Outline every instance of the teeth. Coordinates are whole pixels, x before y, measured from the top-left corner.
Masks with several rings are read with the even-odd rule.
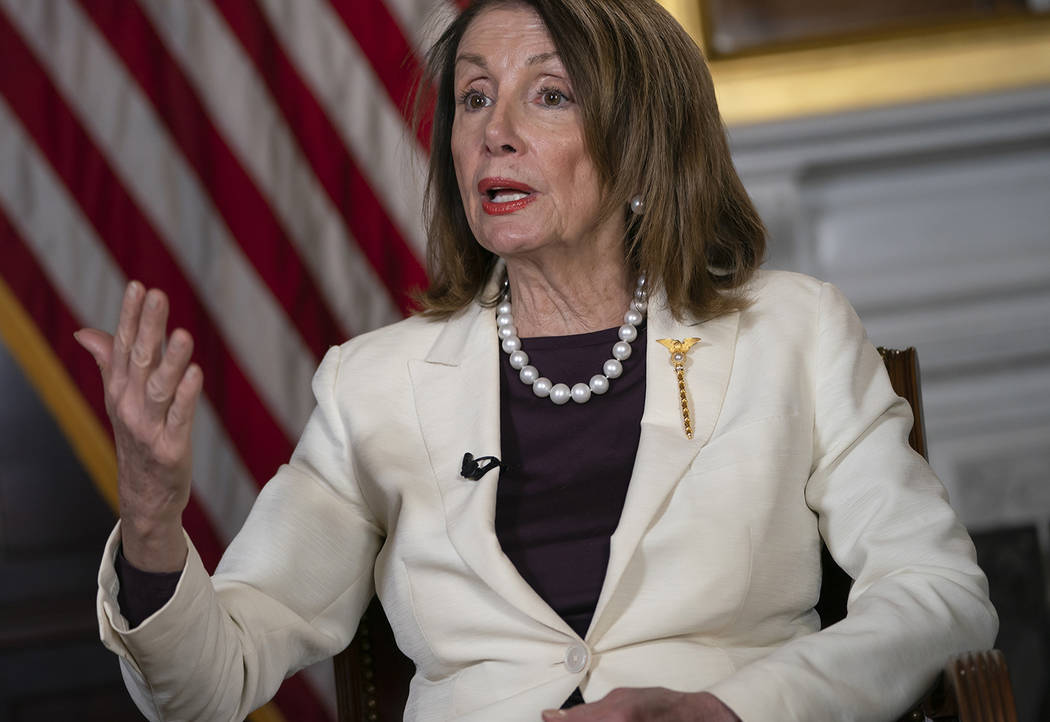
[[[494,202],[501,203],[511,202],[525,198],[528,194],[523,192],[506,190],[495,191],[492,198]]]

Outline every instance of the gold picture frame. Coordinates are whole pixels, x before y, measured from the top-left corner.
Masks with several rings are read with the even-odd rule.
[[[806,115],[839,112],[1046,84],[1050,84],[1050,16],[1037,16],[998,20],[952,28],[903,32],[885,37],[859,39],[825,46],[777,49],[741,57],[709,59],[722,115],[729,126],[789,119]],[[704,49],[702,0],[659,0]]]

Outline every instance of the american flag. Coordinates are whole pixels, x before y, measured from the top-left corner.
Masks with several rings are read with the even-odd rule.
[[[116,507],[116,466],[98,371],[71,335],[80,326],[114,329],[124,286],[131,278],[166,290],[172,302],[171,324],[192,332],[206,383],[194,430],[193,495],[183,521],[208,566],[213,567],[246,516],[259,488],[288,457],[313,405],[309,379],[326,348],[409,312],[411,290],[425,284],[421,207],[428,138],[410,129],[409,98],[424,49],[458,9],[452,0],[0,0],[0,329],[4,342],[34,383],[101,492]],[[287,680],[273,703],[254,715],[255,720],[333,720],[331,667],[318,666]]]

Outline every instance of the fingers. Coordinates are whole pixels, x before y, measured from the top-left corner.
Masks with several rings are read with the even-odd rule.
[[[181,329],[177,329],[173,333],[159,364],[150,374],[146,381],[143,401],[147,414],[152,418],[164,418],[175,394],[178,385],[186,372],[193,350],[193,340],[189,333]]]
[[[83,348],[89,352],[100,369],[104,372],[109,367],[110,363],[114,339],[110,334],[96,329],[86,328],[74,332],[74,338]]]
[[[176,389],[172,403],[168,408],[166,417],[165,434],[171,443],[180,447],[186,447],[189,443],[193,417],[197,401],[200,396],[203,384],[203,374],[199,366],[191,364],[182,376]]]
[[[109,400],[115,413],[126,427],[136,429],[136,434],[150,435],[150,428],[167,436],[188,438],[188,429],[200,390],[203,376],[199,368],[190,364],[193,348],[193,338],[184,330],[178,329],[173,333],[165,351],[164,340],[169,311],[168,299],[160,289],[147,289],[137,281],[131,281],[126,289],[116,333],[107,349],[108,335],[88,328],[77,333],[77,340],[93,355],[104,371]],[[164,426],[174,419],[174,430],[170,432]]]
[[[152,289],[146,294],[139,319],[137,333],[131,346],[129,355],[128,376],[129,384],[137,388],[144,385],[150,374],[160,363],[163,340],[165,336],[168,313],[168,303],[166,295],[158,289]]]
[[[109,371],[109,382],[117,388],[122,388],[127,379],[128,361],[131,347],[136,338],[142,309],[142,300],[145,293],[144,287],[137,281],[131,281],[125,291],[116,332],[113,342]]]

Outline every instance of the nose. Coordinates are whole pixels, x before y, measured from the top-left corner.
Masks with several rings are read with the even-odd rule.
[[[485,130],[485,143],[487,152],[492,155],[502,155],[519,153],[522,148],[522,141],[518,133],[518,119],[512,104],[495,103],[487,119]]]

